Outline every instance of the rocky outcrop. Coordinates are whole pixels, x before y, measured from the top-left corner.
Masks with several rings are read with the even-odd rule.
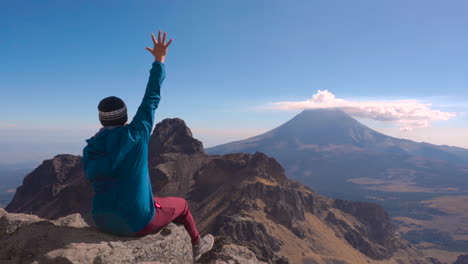
[[[259,261],[254,253],[246,247],[233,244],[229,243],[229,241],[223,238],[218,238],[217,242],[211,251],[205,255],[202,256],[199,262],[207,264],[268,264],[265,262]]]
[[[183,120],[177,119],[166,119],[157,124],[150,139],[149,146],[149,171],[152,178],[153,191],[161,196],[185,196],[192,188],[193,183],[193,175],[200,167],[206,155],[201,142],[192,137],[192,133]]]
[[[143,263],[141,262],[184,264],[192,263],[192,249],[189,237],[183,227],[170,224],[158,233],[149,235],[142,238],[128,237],[122,237],[105,234],[89,227],[79,214],[73,214],[53,221],[42,219],[34,215],[22,214],[11,214],[0,208],[0,263],[8,264],[25,263],[48,264],[71,263],[75,264],[90,263],[112,264],[119,263]]]
[[[383,209],[383,208],[375,204],[363,202],[355,202],[340,200],[334,200],[333,207],[353,216],[362,224],[360,225],[355,225],[354,227],[342,222],[338,226],[342,229],[342,233],[347,241],[355,248],[374,259],[383,259],[388,258],[399,248],[405,247],[404,243],[397,232],[396,227],[392,224],[389,216]],[[337,219],[333,214],[329,214],[326,219],[331,223],[337,223]]]
[[[187,199],[200,231],[216,235],[216,250],[204,257],[202,263],[258,263],[263,262],[280,264],[295,263],[433,263],[408,245],[396,232],[384,210],[377,205],[330,199],[317,194],[302,184],[286,177],[284,169],[276,160],[262,153],[248,154],[207,155],[203,150],[202,143],[194,138],[185,123],[179,119],[166,119],[157,125],[150,139],[149,152],[149,170],[155,194],[159,196],[179,196]],[[53,219],[73,213],[85,214],[90,210],[92,190],[81,170],[80,157],[67,155],[59,155],[45,162],[28,176],[7,210],[13,212],[26,212]],[[74,195],[72,189],[81,196]]]
[[[468,264],[468,254],[466,254],[458,256],[457,260],[452,264]]]
[[[54,219],[75,213],[80,213],[84,214],[90,211],[93,192],[91,186],[85,177],[80,156],[70,155],[58,155],[50,160],[46,160],[24,178],[22,185],[17,188],[15,195],[11,202],[5,208],[8,212],[29,213],[48,219]]]
[[[200,153],[204,153],[203,144],[199,141],[192,137],[192,133],[183,120],[176,118],[172,119],[166,119],[156,125],[154,130],[158,133],[153,133],[150,140],[149,148],[153,150],[157,148],[158,152],[152,152],[151,160],[157,160],[162,154],[177,153],[181,153],[190,155]],[[165,160],[160,160],[158,161],[162,162]]]
[[[252,250],[255,254],[265,260],[269,260],[271,262],[276,262],[279,258],[274,254],[281,249],[282,241],[269,234],[267,229],[264,224],[255,220],[247,215],[243,216],[237,215],[234,216],[222,215],[216,218],[217,222],[215,225],[215,229],[219,230],[216,234],[229,240],[234,243],[246,246]]]

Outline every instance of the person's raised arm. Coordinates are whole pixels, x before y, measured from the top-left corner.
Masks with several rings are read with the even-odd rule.
[[[148,47],[146,48],[154,57],[155,61],[153,62],[148,83],[145,92],[144,97],[139,107],[135,116],[129,125],[136,132],[146,140],[149,140],[154,120],[154,113],[160,101],[160,89],[165,77],[165,68],[164,63],[167,50],[173,39],[171,39],[165,44],[167,34],[165,31],[161,39],[161,30],[159,30],[157,41],[153,33],[151,35],[154,46],[153,48]]]

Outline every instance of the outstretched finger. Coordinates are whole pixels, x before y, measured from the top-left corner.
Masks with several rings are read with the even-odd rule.
[[[161,43],[161,30],[159,30],[158,35],[158,43]]]
[[[166,41],[167,32],[164,32],[162,41],[163,45]]]
[[[173,39],[171,38],[165,46],[166,47],[167,47],[172,43]]]
[[[157,43],[156,39],[153,33],[151,35],[153,43],[154,43],[155,46]]]
[[[152,53],[153,53],[153,49],[149,47],[146,47],[145,49]]]

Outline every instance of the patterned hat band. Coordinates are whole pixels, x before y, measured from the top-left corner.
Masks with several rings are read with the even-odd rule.
[[[102,120],[114,120],[122,118],[127,116],[127,110],[125,104],[122,108],[114,111],[109,112],[105,112],[99,111],[99,119]]]

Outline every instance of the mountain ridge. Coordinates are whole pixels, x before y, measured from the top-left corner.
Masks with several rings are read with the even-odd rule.
[[[215,153],[222,154],[232,152],[231,150],[224,150],[227,146],[245,143],[251,144],[274,136],[281,137],[287,137],[302,140],[301,144],[311,144],[324,145],[328,144],[341,145],[350,145],[358,147],[371,147],[376,150],[385,150],[389,152],[397,152],[415,155],[421,155],[427,158],[437,158],[453,162],[459,162],[468,164],[468,149],[458,147],[443,145],[440,146],[425,142],[416,142],[406,139],[402,139],[386,135],[370,128],[362,124],[340,109],[331,108],[333,109],[324,109],[304,110],[300,113],[285,123],[262,134],[242,140],[239,140],[218,145],[206,149],[207,153]],[[438,155],[427,155],[423,149],[428,147],[432,147],[436,149]],[[311,141],[311,138],[318,138],[323,139],[320,141]],[[314,126],[314,124],[319,124],[319,126]]]
[[[399,236],[385,211],[379,205],[330,199],[314,193],[311,189],[296,181],[287,178],[284,169],[276,160],[261,153],[249,154],[208,155],[203,150],[202,143],[193,138],[190,130],[181,119],[166,119],[156,125],[150,141],[149,171],[155,194],[161,196],[180,196],[188,200],[200,231],[215,234],[222,245],[233,244],[245,247],[254,252],[259,260],[277,264],[290,263],[413,263],[418,264],[441,263],[434,259],[427,258]],[[92,193],[82,170],[79,156],[59,155],[52,160],[46,161],[25,178],[23,186],[18,188],[17,196],[7,208],[9,212],[28,211],[46,218],[56,218],[73,213],[81,213],[85,218],[90,209]],[[200,260],[207,263],[217,256],[209,253]]]
[[[462,201],[462,197],[468,197],[468,150],[456,147],[439,146],[386,136],[363,125],[342,111],[335,109],[321,109],[319,110],[305,110],[283,124],[261,135],[205,149],[208,154],[246,153],[262,152],[278,160],[286,170],[288,177],[301,182],[321,194],[339,199],[368,201],[380,204],[398,221],[400,230],[407,238],[423,244],[427,242],[436,245],[437,249],[458,251],[468,245],[468,228],[463,211],[464,205],[459,203],[457,208],[462,208],[455,214],[450,211],[450,204],[445,200]],[[451,222],[457,225],[444,224]]]

